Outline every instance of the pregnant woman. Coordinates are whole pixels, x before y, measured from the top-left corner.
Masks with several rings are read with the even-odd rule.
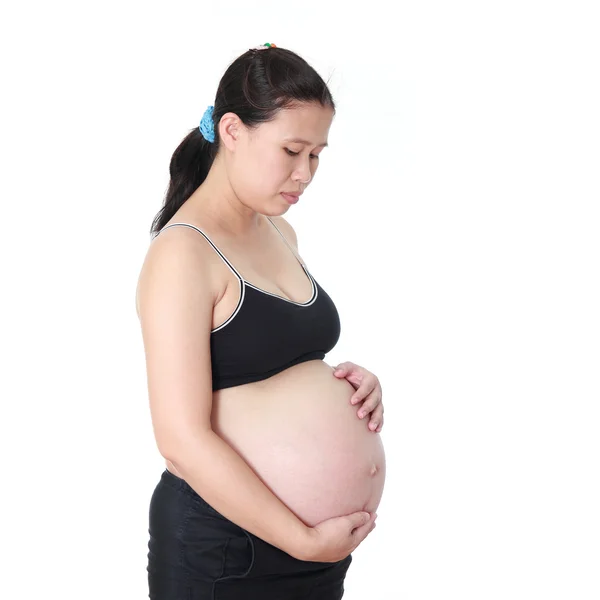
[[[200,124],[178,145],[170,164],[171,179],[164,205],[153,223],[153,238],[139,276],[136,300],[144,344],[151,415],[155,438],[166,467],[150,499],[148,558],[149,597],[153,600],[337,600],[343,597],[345,577],[355,549],[373,529],[385,481],[385,457],[380,435],[384,415],[378,377],[349,361],[333,370],[323,359],[339,340],[340,320],[333,300],[313,277],[299,254],[295,231],[281,215],[294,205],[313,178],[336,110],[327,85],[313,68],[293,52],[268,44],[244,53],[231,64],[219,83],[214,105],[208,107]]]

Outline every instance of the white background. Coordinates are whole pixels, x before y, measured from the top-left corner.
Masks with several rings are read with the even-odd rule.
[[[150,240],[149,229],[168,184],[168,163],[176,145],[199,121],[229,63],[249,48],[269,41],[298,52],[328,80],[338,109],[316,179],[300,202],[285,214],[298,233],[300,254],[339,308],[342,325],[341,341],[325,360],[331,365],[350,359],[376,373],[383,385],[386,420],[382,434],[387,460],[387,480],[376,529],[355,552],[343,600],[389,600],[598,599],[600,595],[600,405],[600,213],[599,22],[589,2],[371,2],[362,6],[344,2],[121,2],[29,2],[2,9],[0,32],[2,56],[1,164],[2,178],[1,440],[3,452],[1,529],[3,552],[0,596],[4,598],[123,599],[146,598],[147,505],[164,465],[154,443],[148,404],[143,346],[134,301],[136,279]]]

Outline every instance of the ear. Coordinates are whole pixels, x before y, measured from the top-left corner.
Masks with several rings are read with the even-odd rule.
[[[235,152],[236,147],[240,139],[240,134],[242,123],[238,116],[235,113],[229,112],[222,116],[218,126],[219,128],[219,135],[221,143],[225,145],[228,150]]]

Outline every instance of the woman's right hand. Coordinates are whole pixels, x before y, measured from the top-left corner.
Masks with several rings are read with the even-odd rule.
[[[334,517],[321,522],[308,530],[309,540],[301,559],[309,561],[326,562],[336,562],[345,558],[359,545],[376,526],[375,521],[378,513],[371,515],[367,512],[360,511],[352,514],[338,517]]]

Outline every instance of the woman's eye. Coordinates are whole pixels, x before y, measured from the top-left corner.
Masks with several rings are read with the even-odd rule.
[[[286,152],[290,155],[292,156],[296,156],[300,153],[298,152],[293,152],[290,150],[286,148]],[[311,155],[312,158],[318,159],[320,157],[316,155]]]

